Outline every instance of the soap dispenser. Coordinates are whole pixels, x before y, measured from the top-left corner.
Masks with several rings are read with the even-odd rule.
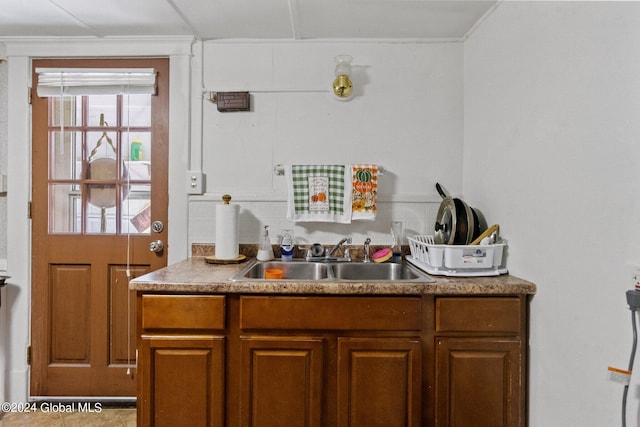
[[[293,257],[293,253],[294,247],[293,242],[293,238],[291,230],[283,230],[283,234],[281,242],[281,255],[282,261],[292,261]]]
[[[264,226],[264,231],[261,237],[260,244],[257,256],[258,261],[269,261],[274,258],[274,254],[272,245],[269,236],[268,226]]]

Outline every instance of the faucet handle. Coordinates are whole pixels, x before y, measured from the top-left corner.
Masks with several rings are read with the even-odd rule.
[[[371,239],[367,237],[364,243],[364,257],[363,262],[368,263],[366,262],[370,262],[369,246],[371,242]]]

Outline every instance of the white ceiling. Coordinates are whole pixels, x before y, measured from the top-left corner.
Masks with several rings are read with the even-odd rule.
[[[96,0],[0,0],[0,38],[45,37],[169,36],[193,36],[200,40],[227,39],[274,39],[293,40],[316,39],[461,39],[487,13],[494,7],[497,1],[427,0]]]

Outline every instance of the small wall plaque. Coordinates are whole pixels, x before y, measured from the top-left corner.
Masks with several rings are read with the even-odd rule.
[[[250,97],[249,92],[217,92],[217,107],[218,111],[223,112],[250,111]]]

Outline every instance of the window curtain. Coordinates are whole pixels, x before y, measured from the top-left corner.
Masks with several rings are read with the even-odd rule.
[[[101,69],[95,68],[35,68],[38,76],[37,93],[40,97],[120,94],[156,94],[156,70],[152,68],[132,68],[128,69],[116,68]]]

